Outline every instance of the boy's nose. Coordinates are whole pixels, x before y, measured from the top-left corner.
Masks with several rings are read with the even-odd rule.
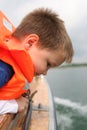
[[[43,72],[43,75],[46,75],[47,73],[47,71]]]

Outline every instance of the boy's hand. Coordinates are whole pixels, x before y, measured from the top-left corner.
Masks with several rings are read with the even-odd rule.
[[[28,107],[29,99],[26,98],[22,96],[20,98],[16,99],[16,100],[18,104],[18,112],[21,112]]]

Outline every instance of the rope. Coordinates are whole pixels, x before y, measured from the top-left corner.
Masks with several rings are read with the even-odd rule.
[[[26,116],[24,124],[22,128],[22,130],[28,130],[30,123],[32,112],[32,101],[33,103],[32,99],[33,97],[37,92],[37,90],[35,91],[31,94],[31,96],[29,96],[30,94],[30,91],[28,91],[27,95],[29,99],[29,103]]]
[[[30,123],[32,112],[32,101],[30,101],[29,104],[27,112],[26,116],[27,115],[23,126],[22,129],[23,130],[28,130]]]

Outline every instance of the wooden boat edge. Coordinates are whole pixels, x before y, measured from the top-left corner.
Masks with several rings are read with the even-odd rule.
[[[50,100],[49,101],[49,130],[57,130],[57,121],[56,114],[55,105],[52,92],[50,87],[46,79],[44,77],[44,81],[45,81],[47,85],[46,85],[48,88],[48,95]]]

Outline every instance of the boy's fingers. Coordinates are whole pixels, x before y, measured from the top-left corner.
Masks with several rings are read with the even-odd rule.
[[[28,99],[22,96],[16,100],[18,104],[18,112],[20,112],[24,110],[28,107],[29,101]]]

